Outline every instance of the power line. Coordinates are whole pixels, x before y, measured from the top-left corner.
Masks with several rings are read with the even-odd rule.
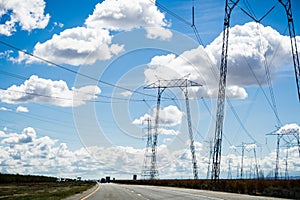
[[[13,45],[8,43],[1,40],[0,39],[0,44],[2,44],[13,49],[21,52],[32,57],[49,64],[74,74],[79,75],[81,76],[97,82],[97,83],[101,83],[106,85],[124,90],[134,93],[145,95],[145,96],[156,97],[156,96],[133,90],[117,85],[101,80],[82,73],[76,71],[63,66],[59,64],[53,62],[41,57],[28,52]]]
[[[148,0],[154,5],[155,5],[165,11],[169,14],[176,18],[183,23],[189,26],[192,26],[192,24],[183,18],[167,8],[167,7],[164,6],[160,3],[154,0]]]

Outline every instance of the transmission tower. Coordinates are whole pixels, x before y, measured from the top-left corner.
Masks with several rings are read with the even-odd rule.
[[[288,180],[289,179],[288,170],[288,152],[290,145],[287,145],[286,153],[285,164],[285,180]]]
[[[206,179],[209,179],[210,171],[211,171],[210,167],[211,165],[211,160],[213,152],[212,150],[213,150],[212,140],[210,140],[209,143],[209,157],[207,171],[207,175]]]
[[[227,179],[232,179],[232,177],[231,166],[232,161],[231,157],[228,161],[228,172]]]
[[[278,176],[279,167],[279,163],[280,145],[280,140],[285,136],[294,136],[296,138],[299,154],[299,158],[300,156],[300,137],[298,131],[293,129],[288,129],[283,133],[278,132],[280,131],[273,131],[273,132],[266,135],[276,135],[277,137],[276,153],[276,157],[275,172],[274,178],[276,181],[279,177]]]
[[[299,102],[300,100],[300,72],[299,57],[297,47],[296,35],[295,32],[293,19],[291,5],[291,0],[278,0],[284,8],[286,12],[288,23],[289,33],[290,37],[292,54],[294,67],[295,73],[296,81],[298,96]]]
[[[255,170],[257,179],[260,179],[258,165],[257,157],[256,152],[256,148],[254,145],[253,151],[255,159]]]
[[[244,157],[245,143],[242,143],[242,145],[236,147],[241,147],[242,149],[241,165],[240,168],[241,166],[240,171],[240,179],[243,179],[243,165]]]
[[[158,129],[159,123],[159,115],[161,99],[161,96],[163,92],[166,88],[162,87],[160,87],[160,83],[156,86],[152,84],[145,87],[143,88],[146,89],[158,88],[158,93],[156,109],[155,124],[155,130],[152,140],[153,138],[152,145],[152,151],[151,160],[150,175],[150,179],[152,180],[157,179],[158,175],[157,164],[156,160],[157,146]]]
[[[142,175],[143,179],[151,179],[151,165],[149,165],[151,162],[151,154],[150,149],[152,146],[152,134],[151,119],[149,118],[145,121],[147,121],[147,141],[145,151],[144,160],[144,164],[142,172]]]
[[[163,92],[166,88],[180,88],[183,92],[185,96],[186,107],[187,117],[188,128],[190,141],[190,148],[192,156],[192,163],[194,179],[198,179],[197,161],[196,160],[195,149],[193,135],[192,127],[190,110],[188,94],[188,87],[197,87],[202,86],[202,85],[184,78],[180,79],[166,80],[160,80],[145,87],[143,88],[148,89],[158,88],[158,95],[156,112],[155,127],[155,131],[153,140],[152,153],[152,162],[151,173],[153,174],[157,172],[156,167],[156,158],[157,138],[158,134],[159,118],[160,100]],[[151,179],[154,179],[154,176],[151,176]],[[152,170],[156,170],[156,172],[152,171]]]
[[[243,141],[242,145],[237,146],[237,147],[241,147],[242,149],[241,163],[240,174],[240,179],[243,179],[244,171],[243,167],[244,161],[245,149],[250,146],[254,146],[250,148],[252,149],[250,150],[253,150],[253,154],[255,159],[255,168],[256,178],[259,179],[259,173],[257,157],[256,152],[256,144],[254,143],[244,143]],[[249,153],[250,149],[249,151],[247,150]]]
[[[221,151],[222,142],[223,124],[224,118],[225,96],[226,83],[227,65],[228,42],[229,33],[230,21],[230,16],[232,11],[239,1],[239,0],[234,1],[232,0],[226,0],[225,7],[225,13],[223,29],[223,40],[221,60],[219,85],[217,105],[216,124],[215,130],[214,147],[213,160],[212,177],[212,181],[215,182],[219,179],[220,173]]]

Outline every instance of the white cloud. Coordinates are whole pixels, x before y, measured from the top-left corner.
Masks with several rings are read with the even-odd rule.
[[[4,107],[0,107],[0,110],[3,111],[13,111],[11,109]]]
[[[58,64],[63,63],[78,66],[78,65],[91,64],[96,62],[96,60],[106,60],[108,59],[124,50],[122,45],[112,44],[112,37],[108,31],[100,28],[94,29],[82,27],[77,27],[75,28],[67,29],[62,32],[58,35],[55,33],[51,39],[43,43],[38,42],[34,48],[33,54],[37,56],[41,57],[47,60],[54,61]],[[27,63],[36,62],[37,60],[33,58],[26,57],[20,55],[20,59],[16,60],[19,62],[22,61],[27,58],[28,58]]]
[[[34,55],[59,64],[67,64],[76,66],[93,64],[98,60],[107,60],[116,55],[124,51],[124,45],[114,44],[112,43],[113,35],[112,37],[113,31],[129,31],[135,28],[145,28],[148,38],[153,39],[169,40],[172,36],[172,32],[166,28],[171,25],[166,20],[164,14],[160,12],[154,4],[147,0],[139,0],[133,2],[129,0],[106,0],[101,3],[98,3],[95,8],[93,13],[86,20],[84,26],[67,29],[58,34],[54,34],[52,38],[44,42],[38,42],[35,46],[33,52]],[[10,61],[18,63],[25,61],[27,64],[35,62],[42,62],[39,60],[29,56],[21,52],[20,51],[18,57],[9,57]],[[54,26],[63,27],[63,24],[56,22],[55,21]]]
[[[48,23],[50,18],[49,14],[44,15],[44,11],[46,4],[43,0],[25,0],[21,1],[11,0],[0,0],[0,18],[7,18],[3,24],[0,24],[0,34],[4,35],[9,36],[16,32],[17,26],[20,26],[22,30],[29,31],[29,32],[35,29],[42,29],[46,27]]]
[[[28,108],[23,106],[19,106],[16,108],[16,112],[29,112]]]
[[[3,131],[0,131],[0,137],[5,137],[6,135],[7,134]]]
[[[278,69],[285,68],[287,63],[290,65],[292,64],[290,41],[289,37],[282,35],[271,27],[258,24],[254,22],[250,22],[243,25],[237,25],[230,29],[228,57],[228,82],[231,84],[237,84],[245,86],[252,85],[257,85],[257,81],[249,69],[248,65],[251,66],[257,78],[260,82],[265,83],[265,61],[269,64],[270,72],[274,75]],[[220,60],[222,41],[222,34],[211,43],[205,49],[212,54],[217,61],[217,65],[219,66]]]
[[[167,135],[179,135],[180,133],[180,131],[177,131],[173,129],[159,128],[158,129],[158,134]]]
[[[180,125],[183,117],[184,113],[179,110],[176,106],[171,105],[161,109],[159,114],[160,124],[162,124],[164,126],[170,127]],[[155,110],[156,112],[156,109]],[[156,116],[156,113],[155,114]]]
[[[293,70],[290,46],[290,41],[288,37],[280,35],[277,31],[270,27],[265,27],[262,25],[252,22],[241,25],[237,25],[230,29],[228,56],[227,89],[226,93],[229,98],[247,98],[246,86],[258,85],[257,80],[262,84],[266,84],[265,65],[265,59],[268,64],[272,77],[276,76],[278,71],[287,68]],[[186,51],[178,56],[171,54],[153,57],[144,73],[147,84],[157,81],[157,76],[162,79],[168,80],[172,79],[181,78],[190,73],[189,79],[204,85],[194,90],[199,97],[217,97],[218,91],[219,74],[218,69],[220,65],[220,61],[222,42],[222,33],[215,40],[204,48],[201,44],[198,48]],[[251,71],[249,66],[251,66],[253,73]]]
[[[13,104],[33,102],[42,103],[52,104],[57,106],[66,107],[70,107],[72,106],[76,107],[84,104],[88,101],[96,98],[96,95],[101,92],[100,88],[97,86],[90,85],[79,88],[73,88],[69,89],[65,81],[60,80],[58,81],[52,81],[54,80],[40,78],[35,75],[33,75],[20,86],[13,85],[5,90],[0,90],[0,97],[1,101],[6,103]]]
[[[36,137],[36,133],[34,129],[32,127],[28,127],[23,130],[21,134],[14,133],[10,134],[7,138],[3,139],[2,142],[4,144],[16,145],[17,144],[29,143],[34,141]]]
[[[152,2],[147,0],[137,0],[133,1],[129,0],[106,0],[101,3],[97,4],[92,15],[87,18],[85,23],[87,27],[97,28],[101,27],[106,29],[118,31],[129,31],[135,28],[146,28],[148,38],[153,39],[159,38],[164,40],[165,39],[170,39],[172,35],[171,31],[166,29],[170,24],[166,20],[164,14],[159,11],[155,5],[155,1]]]
[[[173,127],[181,124],[182,118],[184,114],[184,113],[179,110],[176,106],[171,105],[164,108],[161,108],[159,114],[159,125],[163,127]],[[145,122],[147,119],[151,119],[152,122],[154,122],[156,114],[156,108],[152,111],[151,115],[147,114],[144,115],[137,119],[136,119],[131,123],[138,125],[145,123]],[[169,132],[167,131],[163,131],[162,129],[162,132]]]
[[[121,95],[125,97],[128,97],[132,95],[132,92],[130,91],[123,91],[125,92],[121,92]]]
[[[59,26],[57,27],[63,28],[64,24],[60,22],[54,22],[54,26]]]
[[[93,146],[85,148],[81,148],[71,151],[68,147],[66,143],[59,143],[59,141],[47,136],[39,137],[35,130],[31,127],[26,127],[20,134],[16,133],[3,133],[4,137],[0,138],[0,172],[13,173],[41,174],[62,177],[72,177],[81,176],[85,178],[98,178],[108,175],[118,178],[130,178],[133,174],[141,174],[145,150],[126,146],[117,146],[107,147]],[[157,151],[157,162],[160,178],[176,178],[183,177],[185,178],[192,177],[192,160],[188,140],[180,149],[171,151],[166,144],[158,146]],[[199,177],[206,177],[208,160],[208,153],[203,144],[195,141]],[[228,161],[232,160],[231,164],[233,177],[236,177],[236,169],[240,166],[241,158],[241,154],[236,154],[223,155],[221,166],[222,171],[220,175],[226,178],[228,170]],[[276,154],[275,149],[264,157],[258,157],[259,170],[263,171],[265,176],[274,169],[275,156]],[[290,175],[297,175],[300,169],[299,167],[298,146],[288,148],[289,154],[289,159],[288,166]],[[254,156],[252,151],[245,152],[244,159],[244,177],[247,178],[252,170],[252,179],[254,172]],[[280,169],[284,170],[285,168],[283,160],[285,157],[286,150],[283,150],[280,155]],[[170,139],[164,141],[170,144]]]
[[[294,124],[287,124],[281,127],[277,132],[278,134],[287,135],[296,135],[300,136],[300,126],[296,124],[292,123]]]

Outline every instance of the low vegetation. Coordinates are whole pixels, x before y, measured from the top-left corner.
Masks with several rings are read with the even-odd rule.
[[[17,199],[24,200],[33,200],[37,199],[41,200],[45,199],[50,200],[62,199],[82,192],[94,186],[96,182],[86,181],[79,181],[68,179],[61,181],[57,181],[57,179],[52,177],[36,176],[11,175],[4,174],[0,174],[0,200],[4,199],[7,200],[13,200]]]
[[[118,180],[114,181],[115,183],[126,184],[152,185],[161,186],[182,187],[186,188],[199,189],[212,190],[244,194],[268,196],[286,198],[300,199],[300,179],[296,180],[219,180],[219,183],[214,184],[209,180]]]

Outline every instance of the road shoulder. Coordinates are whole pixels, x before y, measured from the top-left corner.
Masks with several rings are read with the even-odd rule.
[[[81,193],[62,199],[65,200],[84,200],[89,196],[98,190],[99,190],[100,186],[100,185],[97,181],[96,185],[89,189]]]

